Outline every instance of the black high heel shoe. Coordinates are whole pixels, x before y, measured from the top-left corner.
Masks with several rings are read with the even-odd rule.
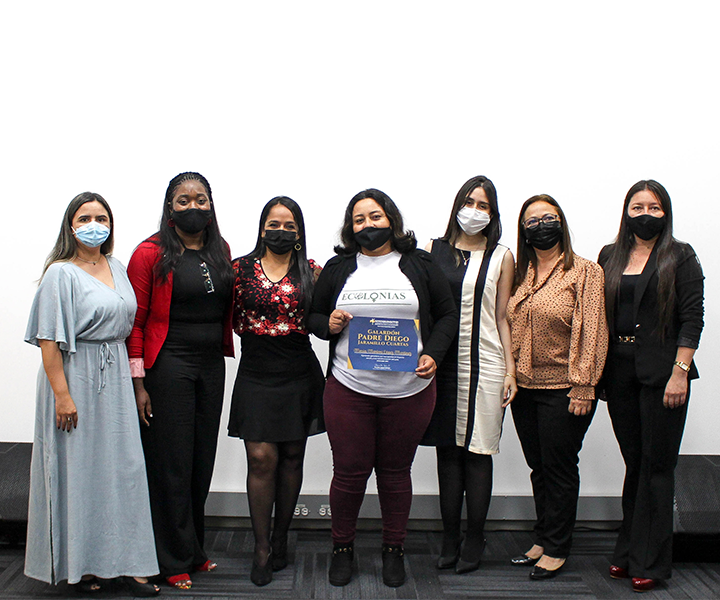
[[[460,574],[468,573],[478,569],[480,565],[482,555],[486,545],[486,539],[483,537],[480,548],[477,554],[471,553],[478,557],[469,559],[463,557],[463,555],[471,554],[468,548],[468,544],[466,540],[463,550],[455,566],[455,573]]]
[[[279,539],[271,540],[272,552],[272,568],[273,572],[281,571],[288,566],[287,549],[288,540],[286,535],[286,537]]]
[[[264,586],[268,584],[272,581],[273,565],[273,560],[272,549],[269,554],[265,565],[261,567],[257,563],[254,558],[253,561],[250,577],[251,581],[257,586]]]
[[[454,568],[459,559],[461,551],[462,538],[461,538],[455,542],[446,542],[444,541],[440,556],[439,556],[436,564],[436,568],[441,570]]]

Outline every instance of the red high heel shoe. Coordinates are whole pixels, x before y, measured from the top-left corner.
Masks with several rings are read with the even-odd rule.
[[[184,573],[166,577],[167,583],[172,587],[179,589],[186,590],[191,589],[192,585],[192,581],[188,573]]]
[[[202,572],[211,572],[217,569],[218,565],[214,562],[208,559],[206,562],[200,565],[196,565],[194,568],[195,571]]]

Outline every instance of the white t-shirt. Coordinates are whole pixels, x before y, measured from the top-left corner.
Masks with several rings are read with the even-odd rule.
[[[357,254],[357,268],[348,278],[337,299],[336,308],[344,310],[354,316],[419,320],[419,307],[417,295],[410,281],[399,268],[400,254],[394,251],[385,255],[376,257]],[[358,393],[385,398],[401,398],[413,395],[421,391],[430,384],[431,379],[422,379],[412,372],[368,371],[348,368],[348,356],[349,336],[347,327],[342,331],[336,347],[333,363],[333,374],[340,383]],[[418,357],[422,351],[422,340],[418,337]]]

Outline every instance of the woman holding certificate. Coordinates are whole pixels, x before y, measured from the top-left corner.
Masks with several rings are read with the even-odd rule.
[[[325,422],[332,449],[334,472],[330,492],[334,548],[328,582],[339,587],[351,581],[357,518],[370,474],[375,470],[383,524],[383,582],[393,588],[405,583],[403,548],[412,497],[410,469],[419,443],[432,415],[435,402],[434,374],[454,338],[457,327],[457,310],[446,278],[426,252],[417,249],[413,232],[404,231],[402,217],[393,201],[380,190],[368,189],[354,196],[347,207],[336,257],[328,262],[317,281],[308,328],[320,338],[330,340],[329,374],[324,395]]]

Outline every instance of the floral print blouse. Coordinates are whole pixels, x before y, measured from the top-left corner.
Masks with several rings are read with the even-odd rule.
[[[244,257],[232,261],[235,274],[235,281],[233,315],[233,328],[238,335],[248,332],[258,335],[283,336],[295,331],[307,335],[303,312],[301,308],[301,293],[299,270],[294,266],[279,282],[273,282],[265,275],[259,259]],[[320,268],[313,260],[308,260],[313,271],[319,272]]]

